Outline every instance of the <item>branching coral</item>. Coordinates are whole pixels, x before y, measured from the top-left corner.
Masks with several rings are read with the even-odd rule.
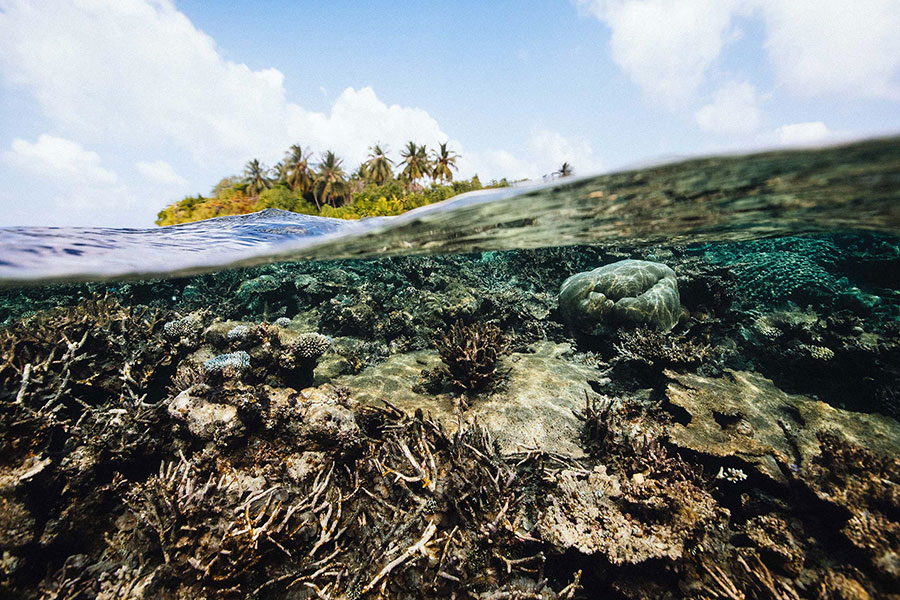
[[[453,384],[467,391],[483,391],[493,386],[499,378],[498,363],[502,355],[506,353],[508,346],[499,328],[495,325],[487,323],[479,323],[465,324],[458,319],[449,329],[441,333],[434,342]]]
[[[13,445],[39,448],[49,433],[76,421],[88,409],[124,398],[134,400],[164,388],[179,352],[167,348],[160,338],[166,313],[145,307],[127,308],[107,296],[85,300],[76,306],[48,310],[0,331],[0,395],[9,394],[10,401],[0,405],[0,426],[5,427],[0,447],[6,455]]]
[[[315,361],[331,347],[332,341],[330,337],[317,333],[305,333],[300,335],[289,343],[281,352],[279,356],[280,365],[284,368],[289,369],[293,369],[305,364],[315,363]]]
[[[202,478],[189,462],[162,464],[159,474],[136,488],[129,500],[129,504],[148,533],[158,541],[158,547],[166,563],[192,573],[197,580],[213,587],[231,584],[247,577],[268,552],[280,552],[290,558],[289,548],[303,526],[302,512],[314,508],[316,497],[307,498],[305,503],[286,505],[281,498],[283,494],[278,488],[248,489],[232,474]]]
[[[613,345],[621,358],[644,361],[658,367],[694,367],[712,359],[714,355],[712,348],[708,345],[682,335],[676,335],[657,332],[645,327],[641,327],[633,330],[623,331],[618,334],[619,342]]]

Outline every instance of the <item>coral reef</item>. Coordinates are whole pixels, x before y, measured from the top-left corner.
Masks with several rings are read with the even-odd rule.
[[[672,330],[682,313],[675,272],[664,264],[647,261],[628,259],[603,266],[588,272],[574,274],[563,282],[559,294],[559,310],[565,320],[573,325],[584,328],[603,323],[643,324],[662,331]]]
[[[61,286],[0,292],[0,597],[32,599],[369,598],[682,598],[691,599],[896,598],[900,576],[900,426],[894,418],[900,369],[900,295],[891,290],[900,255],[886,240],[822,236],[698,247],[573,247],[446,256],[270,265],[181,279]],[[640,319],[579,331],[555,296],[569,274],[628,259],[664,263],[679,274],[661,269],[660,310],[668,327]],[[789,262],[807,250],[819,252],[794,265],[810,289],[764,278],[792,270]],[[766,283],[768,291],[748,296],[748,289]]]
[[[900,406],[897,402],[896,391],[900,386],[900,330],[895,323],[879,324],[869,323],[844,311],[822,317],[809,307],[804,310],[790,306],[786,309],[758,315],[749,327],[750,337],[746,353],[754,357],[759,369],[784,389],[793,392],[817,395],[822,399],[838,406],[853,398],[853,405],[865,410],[877,410],[900,417]]]

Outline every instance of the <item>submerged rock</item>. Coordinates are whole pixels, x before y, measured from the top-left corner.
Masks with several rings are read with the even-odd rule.
[[[605,323],[646,325],[662,331],[671,330],[678,321],[681,311],[680,299],[675,272],[664,264],[647,261],[628,259],[603,266],[588,272],[577,273],[564,281],[559,294],[559,308],[564,319],[572,325],[582,329]]]
[[[586,398],[594,393],[590,381],[598,382],[603,376],[597,369],[567,359],[565,355],[571,352],[571,345],[543,342],[532,345],[530,353],[512,353],[502,361],[501,368],[509,370],[504,386],[494,392],[473,398],[463,418],[476,421],[493,435],[505,454],[532,448],[572,456],[583,456],[584,452],[579,443],[583,423],[574,415],[584,408]],[[380,405],[382,399],[408,412],[419,410],[431,415],[451,431],[457,428],[459,412],[451,394],[427,394],[414,391],[423,371],[430,371],[440,366],[440,359],[435,351],[420,351],[395,356],[356,375],[340,377],[335,381],[352,389],[355,398],[363,403]]]
[[[799,471],[807,467],[819,452],[818,432],[831,431],[845,441],[860,444],[876,452],[890,455],[900,453],[900,425],[895,420],[875,414],[852,413],[806,397],[787,394],[779,389],[768,379],[756,373],[728,370],[724,377],[714,378],[665,371],[672,381],[665,390],[669,403],[676,407],[676,421],[669,430],[669,438],[676,446],[704,454],[729,459],[735,457],[751,465],[761,474],[781,483],[787,482],[787,473]]]
[[[170,401],[168,405],[168,413],[175,419],[184,423],[193,435],[204,440],[213,440],[219,442],[226,442],[240,435],[244,430],[243,424],[239,418],[237,409],[234,405],[211,402],[205,398],[205,386],[194,386],[183,391]]]
[[[604,466],[597,466],[590,472],[565,470],[558,474],[556,488],[546,498],[548,504],[541,513],[537,527],[542,539],[564,550],[573,548],[585,554],[602,554],[613,564],[635,564],[658,558],[678,559],[683,555],[687,542],[697,529],[727,515],[709,494],[688,481],[665,481],[639,477],[627,482],[608,472]]]
[[[269,412],[266,422],[266,427],[284,436],[291,444],[311,447],[317,450],[336,450],[339,454],[355,450],[361,443],[362,435],[352,410],[353,404],[342,390],[327,384],[316,388],[306,388],[298,393],[288,388],[265,388],[269,401]]]

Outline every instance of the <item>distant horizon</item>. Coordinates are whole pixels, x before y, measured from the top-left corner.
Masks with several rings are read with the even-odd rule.
[[[62,0],[0,0],[0,208],[0,226],[35,225],[151,227],[157,211],[185,196],[208,192],[224,176],[239,173],[250,158],[273,166],[288,145],[298,143],[319,153],[333,149],[352,170],[376,141],[388,145],[394,158],[407,140],[433,147],[445,141],[461,156],[457,177],[536,181],[568,161],[578,175],[606,173],[719,154],[746,154],[794,147],[825,146],[900,135],[900,12],[890,0],[863,0],[850,6],[838,1],[719,0],[580,0],[535,6],[509,2],[422,3],[411,8],[355,3],[323,5],[278,0],[261,9],[254,3],[215,4],[196,0],[99,0],[88,5]]]

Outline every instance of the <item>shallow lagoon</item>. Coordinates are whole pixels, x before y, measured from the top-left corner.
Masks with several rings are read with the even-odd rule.
[[[2,590],[17,597],[82,598],[320,597],[639,598],[887,598],[900,582],[900,196],[900,141],[880,140],[837,149],[709,159],[453,200],[394,219],[351,225],[310,221],[273,213],[145,232],[6,230],[0,234],[6,288],[0,296],[0,413]],[[681,309],[672,331],[612,322],[572,324],[559,311],[557,296],[566,277],[627,258],[663,263],[675,271]]]

